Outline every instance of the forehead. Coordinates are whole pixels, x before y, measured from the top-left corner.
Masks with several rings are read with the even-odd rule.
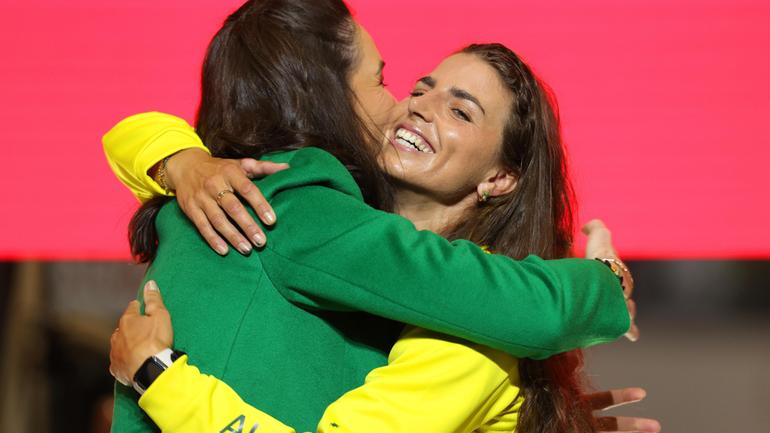
[[[435,80],[437,89],[447,89],[454,87],[467,91],[480,100],[484,105],[497,106],[501,108],[511,100],[510,90],[506,89],[497,71],[480,58],[472,54],[458,53],[445,58],[429,75]]]

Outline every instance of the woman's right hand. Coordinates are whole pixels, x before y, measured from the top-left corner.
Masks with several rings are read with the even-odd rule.
[[[595,416],[600,433],[630,433],[634,432],[643,433],[655,433],[660,432],[661,428],[660,422],[654,419],[636,417],[618,416]],[[630,388],[615,389],[593,393],[585,396],[589,405],[593,411],[603,411],[628,404],[636,403],[642,400],[646,397],[646,391],[641,388]]]
[[[118,322],[118,326],[113,333],[110,340],[110,363],[109,372],[123,385],[131,385],[136,372],[149,357],[165,349],[173,347],[173,329],[170,315],[164,304],[157,284],[151,280],[146,283],[144,289],[144,314],[142,314],[139,302],[135,300],[130,302]]]
[[[228,248],[222,236],[242,254],[248,254],[252,249],[251,243],[260,248],[266,243],[266,236],[258,224],[245,209],[238,196],[242,197],[255,211],[263,223],[270,226],[276,222],[276,216],[272,208],[257,187],[252,183],[251,178],[266,176],[288,168],[288,164],[281,164],[249,158],[238,160],[216,158],[199,149],[185,149],[170,157],[166,166],[166,182],[168,187],[175,191],[181,209],[194,224],[211,248],[221,255],[227,254]],[[240,231],[234,226],[229,218],[240,227]]]

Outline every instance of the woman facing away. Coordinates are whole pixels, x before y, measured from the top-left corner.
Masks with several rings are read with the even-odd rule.
[[[207,252],[174,203],[163,208],[158,217],[159,246],[149,274],[160,280],[175,319],[177,346],[188,350],[200,367],[227,380],[241,393],[275,414],[307,423],[320,402],[329,403],[372,368],[385,359],[381,350],[389,336],[389,323],[370,316],[351,316],[350,310],[360,310],[472,339],[516,354],[543,357],[579,341],[584,345],[611,338],[596,329],[614,321],[614,337],[626,330],[628,324],[624,309],[618,315],[617,299],[604,299],[595,282],[571,281],[565,277],[585,272],[609,286],[613,275],[594,263],[579,261],[544,262],[531,258],[519,263],[482,252],[466,242],[448,243],[414,228],[397,218],[364,207],[358,188],[339,163],[320,150],[305,149],[268,155],[275,161],[290,161],[292,168],[259,181],[259,187],[285,216],[271,233],[273,246],[245,257],[234,255],[220,258]],[[358,175],[366,164],[351,164],[363,155],[361,141],[348,139],[361,131],[348,123],[357,116],[345,82],[336,88],[335,77],[354,82],[358,72],[371,64],[364,49],[359,50],[356,65],[341,63],[344,74],[326,73],[327,88],[341,90],[334,106],[349,112],[331,125],[320,115],[302,106],[314,98],[305,86],[270,89],[271,81],[222,80],[218,73],[232,73],[239,65],[266,73],[247,56],[238,57],[237,66],[216,55],[229,50],[228,41],[254,41],[230,31],[249,21],[249,7],[281,7],[287,2],[262,2],[257,6],[250,3],[233,15],[212,44],[204,74],[204,94],[197,128],[218,156],[258,155],[264,152],[296,147],[308,142],[330,149]],[[338,48],[352,45],[350,40],[339,41],[341,34],[350,37],[352,24],[346,9],[338,23],[322,21],[323,29],[335,29],[332,36],[312,32],[322,64],[341,57]],[[528,319],[526,314],[540,314],[555,299],[561,313],[576,321],[568,342],[550,350],[555,340],[542,338],[541,328],[554,311],[546,311],[545,320]],[[260,27],[270,34],[301,39],[305,28],[288,25],[270,27],[260,14]],[[264,89],[294,93],[277,108],[272,94],[259,99]],[[380,287],[361,274],[362,268],[386,278]],[[431,283],[443,284],[442,297],[425,289]],[[368,244],[378,246],[364,258],[354,254]],[[307,215],[319,216],[319,224],[308,230]],[[474,305],[469,304],[468,290],[472,284],[476,297]],[[132,411],[124,399],[115,409]],[[269,53],[255,58],[270,66]],[[522,287],[533,300],[510,288]],[[282,64],[291,63],[291,52],[281,58]],[[218,282],[215,295],[204,290]],[[387,270],[400,269],[404,274],[389,275]],[[607,312],[602,316],[592,313],[600,307]],[[259,351],[252,346],[256,343],[266,345]],[[590,327],[584,315],[593,315]],[[283,74],[284,81],[298,78]],[[301,243],[292,240],[292,236],[302,237]],[[119,389],[119,401],[127,390]],[[381,328],[365,329],[368,323]],[[249,362],[236,362],[243,355]],[[142,210],[153,210],[154,202]],[[457,317],[467,315],[465,324]],[[234,328],[239,335],[228,334]]]

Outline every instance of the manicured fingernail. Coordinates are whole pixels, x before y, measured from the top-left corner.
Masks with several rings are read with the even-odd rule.
[[[251,245],[245,242],[241,242],[238,246],[239,251],[243,254],[247,254],[251,252]]]
[[[149,291],[155,291],[155,292],[159,291],[159,288],[157,284],[154,280],[151,280],[146,283],[145,288]]]
[[[262,246],[265,244],[265,240],[264,236],[261,233],[257,233],[253,235],[253,239],[256,245],[261,247]]]
[[[216,243],[215,246],[215,251],[219,254],[223,256],[227,254],[228,252],[228,248],[225,244],[221,243]]]
[[[263,213],[263,215],[264,221],[268,224],[272,224],[276,221],[276,217],[274,213],[271,211],[267,211]]]

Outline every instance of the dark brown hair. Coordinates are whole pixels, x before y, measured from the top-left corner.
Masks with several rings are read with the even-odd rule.
[[[451,239],[467,239],[490,248],[496,253],[520,259],[532,254],[548,259],[568,257],[572,246],[574,195],[568,175],[567,160],[561,140],[557,105],[552,93],[514,52],[500,44],[473,44],[459,52],[477,56],[496,70],[503,83],[513,96],[512,111],[503,134],[501,158],[504,166],[516,176],[517,182],[514,192],[491,198],[466,213],[459,222],[443,234]],[[542,361],[523,359],[519,362],[520,383],[524,399],[519,418],[517,433],[586,433],[595,431],[594,418],[583,397],[582,352],[577,350],[557,355]]]
[[[344,164],[355,178],[367,202],[375,207],[388,208],[390,202],[387,182],[378,165],[376,153],[370,143],[374,142],[354,108],[355,96],[348,81],[359,60],[356,39],[357,28],[343,0],[249,0],[228,17],[209,45],[202,72],[202,94],[195,130],[216,157],[228,158],[259,157],[267,153],[316,146],[330,152]],[[157,247],[157,236],[154,221],[159,210],[168,199],[158,198],[145,203],[134,216],[129,226],[129,237],[133,256],[140,262],[149,262],[154,258]]]

